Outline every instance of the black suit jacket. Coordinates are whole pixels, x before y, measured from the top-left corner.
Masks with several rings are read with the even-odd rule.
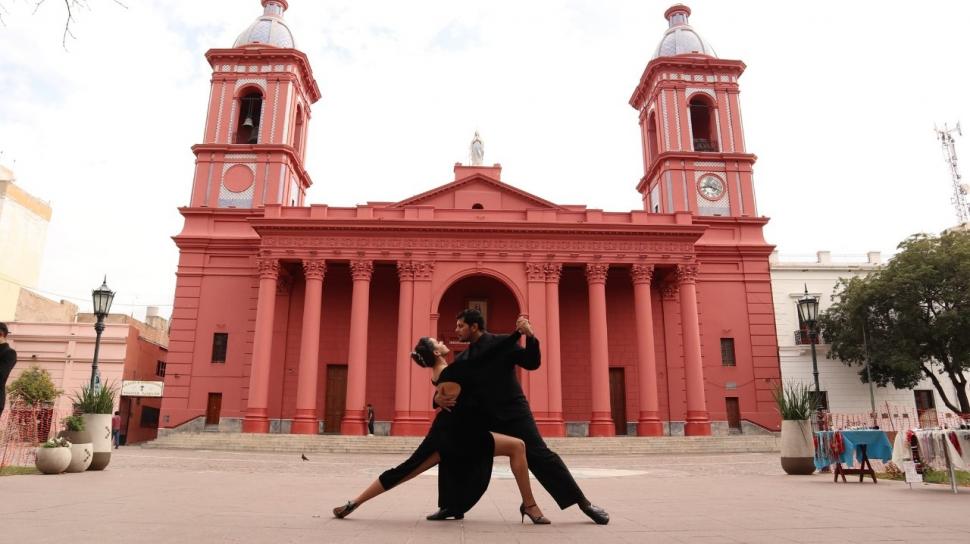
[[[466,350],[455,358],[455,362],[467,360],[476,373],[475,387],[463,391],[465,405],[477,406],[498,421],[507,421],[523,417],[532,417],[530,407],[515,373],[515,367],[519,366],[527,370],[537,370],[541,364],[539,341],[533,337],[527,337],[525,349],[517,343],[522,333],[516,332],[510,335],[497,335],[486,332]]]

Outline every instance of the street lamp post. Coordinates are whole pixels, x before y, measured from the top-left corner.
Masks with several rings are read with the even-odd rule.
[[[94,326],[96,333],[96,338],[92,363],[90,383],[90,389],[94,391],[98,373],[98,359],[101,336],[105,327],[104,321],[109,312],[115,293],[108,288],[105,277],[102,285],[97,289],[92,291],[93,309],[96,318],[96,322]]]
[[[798,309],[799,321],[808,328],[812,357],[814,384],[817,395],[820,391],[819,378],[815,345],[817,337],[817,332],[816,328],[819,303],[818,298],[808,294],[807,285],[805,285],[805,296],[798,300],[797,307]]]

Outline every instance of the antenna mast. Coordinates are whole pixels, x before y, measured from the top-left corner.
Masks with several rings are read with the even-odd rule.
[[[952,135],[955,131],[960,137],[962,134],[959,121],[952,130],[945,124],[943,129],[934,128],[941,143],[945,160],[949,167],[952,180],[953,194],[951,201],[955,209],[959,224],[970,222],[970,208],[968,204],[967,194],[970,190],[970,185],[963,183],[958,167],[958,160],[956,152],[954,139]]]

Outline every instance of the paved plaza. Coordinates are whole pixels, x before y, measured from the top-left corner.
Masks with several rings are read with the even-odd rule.
[[[506,464],[498,461],[493,481],[483,500],[462,521],[428,522],[423,517],[436,509],[436,478],[424,475],[362,506],[345,521],[332,518],[330,509],[355,495],[385,468],[404,459],[399,455],[314,454],[305,462],[297,454],[145,449],[131,446],[117,450],[107,471],[53,476],[13,476],[0,478],[0,542],[178,542],[295,542],[407,543],[546,542],[554,543],[673,542],[709,543],[720,542],[898,542],[967,543],[970,532],[970,490],[954,496],[945,485],[908,486],[899,482],[833,484],[829,475],[785,476],[774,453],[658,456],[565,456],[586,494],[612,514],[609,526],[594,526],[576,507],[561,511],[535,481],[538,500],[553,526],[521,525],[517,511],[519,498]]]

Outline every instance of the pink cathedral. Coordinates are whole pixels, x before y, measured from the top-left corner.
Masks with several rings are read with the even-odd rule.
[[[372,404],[383,429],[394,435],[424,435],[432,420],[430,373],[409,361],[409,350],[419,336],[434,336],[450,341],[455,352],[465,349],[454,337],[455,314],[467,307],[481,308],[492,331],[509,332],[518,314],[528,315],[543,345],[542,367],[519,376],[542,433],[547,436],[705,435],[779,428],[770,388],[780,377],[768,259],[772,247],[762,237],[767,219],[758,215],[752,177],[755,156],[746,150],[738,98],[742,61],[721,59],[688,23],[689,8],[677,4],[664,13],[670,26],[633,89],[630,101],[641,126],[644,175],[635,185],[642,204],[635,210],[613,212],[555,203],[502,180],[500,165],[482,165],[474,142],[471,165],[455,164],[453,180],[401,201],[338,208],[304,201],[312,179],[303,167],[312,105],[322,97],[307,56],[297,49],[284,18],[286,0],[263,0],[264,13],[227,49],[212,49],[205,55],[214,70],[203,142],[192,147],[197,159],[189,206],[179,209],[186,222],[175,239],[180,254],[160,427],[249,432],[365,434],[365,404]]]

